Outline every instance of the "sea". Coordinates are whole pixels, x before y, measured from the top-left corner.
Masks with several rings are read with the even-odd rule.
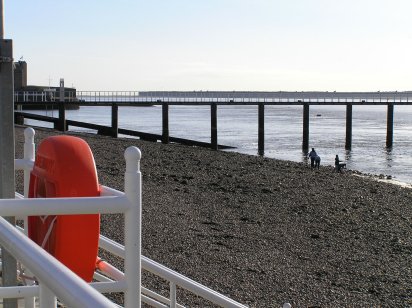
[[[321,165],[334,165],[335,156],[339,155],[340,159],[347,163],[347,168],[367,174],[376,175],[410,185],[412,184],[412,106],[402,105],[394,105],[394,122],[393,145],[390,149],[386,148],[386,139],[387,107],[374,105],[362,106],[354,105],[352,115],[352,151],[345,151],[346,106],[342,105],[330,106],[310,105],[310,127],[309,148],[313,147],[321,158]],[[302,153],[303,109],[302,106],[265,106],[265,157],[300,162],[307,162],[307,153]],[[218,143],[234,147],[228,151],[234,151],[251,155],[258,155],[258,106],[218,106],[217,115]],[[210,106],[181,106],[171,105],[169,109],[169,128],[170,136],[210,142]],[[158,134],[162,133],[162,106],[150,106],[148,107],[119,107],[119,127],[122,128]],[[105,125],[111,125],[111,107],[103,106],[83,106],[78,110],[66,110],[67,119]],[[58,111],[37,110],[32,113],[58,117]],[[37,126],[50,127],[50,123],[40,122],[26,119],[26,124]],[[96,132],[85,129],[70,127],[70,130]]]

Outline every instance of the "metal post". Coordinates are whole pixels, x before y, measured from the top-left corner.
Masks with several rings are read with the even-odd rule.
[[[391,148],[393,144],[393,124],[394,108],[394,104],[392,103],[388,103],[387,112],[387,127],[386,146],[387,148]]]
[[[138,148],[133,146],[126,149],[125,154],[126,165],[125,180],[125,194],[131,205],[125,214],[125,259],[124,263],[125,269],[125,274],[127,286],[125,293],[125,307],[129,308],[133,307],[140,308],[141,306],[141,227],[142,217],[141,180],[140,165],[141,153]]]
[[[351,150],[352,140],[352,104],[347,104],[346,107],[346,132],[345,149],[347,150]]]
[[[65,112],[64,93],[64,79],[61,78],[60,81],[59,103],[59,119],[58,130],[65,132],[66,130],[66,123]]]
[[[217,104],[213,102],[211,104],[211,148],[214,150],[218,150],[218,142],[217,123]]]
[[[0,158],[0,198],[14,198],[15,190],[14,151],[14,111],[13,94],[14,90],[13,81],[13,63],[12,40],[4,40],[3,7],[3,1],[0,1],[0,67]],[[2,276],[3,286],[13,286],[17,285],[17,268],[16,261],[10,253],[6,249],[2,249]],[[4,307],[17,307],[17,299],[4,299]],[[15,225],[15,217],[5,217],[6,220],[13,225]]]
[[[24,130],[25,141],[24,146],[24,158],[25,160],[29,160],[34,162],[35,154],[35,150],[34,137],[35,133],[34,129],[29,127]],[[24,198],[28,198],[30,175],[31,170],[27,169],[24,169]],[[27,236],[28,233],[28,216],[24,217],[24,231]]]
[[[115,138],[119,137],[118,136],[118,105],[115,103],[112,104],[111,115],[111,127],[112,131],[111,136]]]
[[[39,301],[40,307],[57,307],[57,299],[55,295],[53,293],[44,283],[40,282],[39,285]]]
[[[307,153],[309,148],[309,105],[308,103],[304,103],[303,106],[303,132],[302,151],[305,153]]]
[[[167,102],[163,102],[162,105],[162,143],[166,144],[169,143],[169,106]]]
[[[265,109],[264,103],[259,103],[258,108],[258,155],[264,155],[264,107]]]
[[[174,282],[170,282],[170,308],[176,308],[177,305],[175,304],[177,303],[176,296],[176,284]]]

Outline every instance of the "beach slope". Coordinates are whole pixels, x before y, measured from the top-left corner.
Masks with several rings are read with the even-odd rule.
[[[142,152],[141,170],[143,177],[143,254],[207,286],[251,307],[279,307],[285,302],[289,302],[295,307],[333,307],[412,306],[412,189],[377,181],[371,178],[355,176],[349,171],[343,174],[333,173],[331,166],[323,166],[318,170],[312,170],[305,164],[173,144],[166,145],[132,139],[117,139],[85,134],[75,134],[88,142],[94,154],[100,183],[123,191],[124,151],[130,145],[139,147]],[[123,243],[122,215],[102,215],[102,234]],[[23,127],[16,127],[16,156],[21,158],[23,150]],[[160,284],[149,276],[145,276],[144,282],[168,295],[168,286]],[[197,298],[182,299],[178,297],[188,307],[205,307],[210,305]],[[36,129],[36,143],[48,136],[59,133],[52,130]]]

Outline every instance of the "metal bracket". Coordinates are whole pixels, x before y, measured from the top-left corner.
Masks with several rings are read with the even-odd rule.
[[[13,62],[13,58],[12,57],[8,57],[0,56],[0,63],[8,63]]]

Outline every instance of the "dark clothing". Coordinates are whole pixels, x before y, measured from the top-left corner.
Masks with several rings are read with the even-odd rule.
[[[337,156],[336,154],[335,161],[335,168],[336,172],[341,172],[341,168],[346,166],[346,164],[345,163],[341,163],[339,160],[338,154]]]
[[[320,156],[316,156],[315,159],[315,168],[318,168],[319,170],[321,160]]]
[[[312,150],[309,154],[308,156],[311,160],[311,168],[313,168],[315,163],[315,159],[317,155],[316,151],[313,148]]]

